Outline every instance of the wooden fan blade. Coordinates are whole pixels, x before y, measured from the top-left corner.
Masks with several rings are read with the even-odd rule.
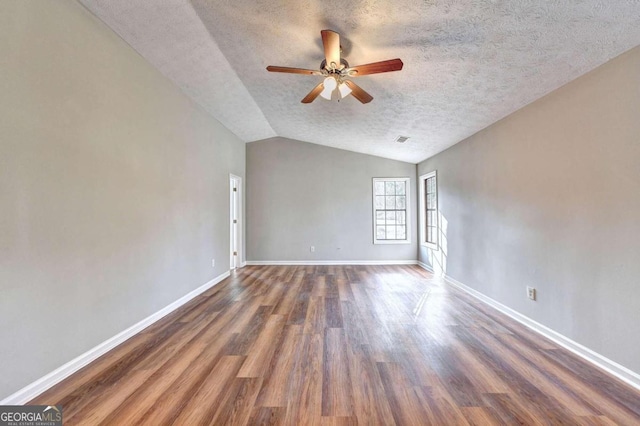
[[[291,73],[295,74],[318,75],[322,75],[322,72],[315,70],[296,68],[287,67],[273,66],[267,66],[266,70],[270,72]]]
[[[329,30],[322,30],[321,32],[325,55],[326,65],[330,66],[333,62],[338,69],[341,63],[340,60],[340,43],[339,34],[333,31]]]
[[[403,62],[399,58],[395,59],[383,61],[352,67],[348,69],[348,75],[354,77],[372,74],[389,72],[394,71],[400,71],[403,67]]]
[[[307,104],[305,103],[310,103],[314,101],[322,91],[324,87],[323,83],[319,83],[310,93],[305,96],[301,102]]]
[[[352,95],[363,104],[369,103],[374,98],[357,85],[351,81],[348,80],[344,82],[352,91],[351,94]]]

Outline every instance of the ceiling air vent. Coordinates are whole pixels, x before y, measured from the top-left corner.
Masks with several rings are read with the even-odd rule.
[[[406,142],[409,138],[408,136],[398,136],[395,140],[395,142],[402,143]]]

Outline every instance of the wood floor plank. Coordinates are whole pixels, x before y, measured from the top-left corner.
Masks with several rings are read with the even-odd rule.
[[[343,324],[341,308],[340,300],[336,297],[325,297],[325,307],[324,311],[325,317],[325,326],[328,328],[342,328]]]
[[[286,317],[282,315],[271,315],[262,331],[256,339],[249,350],[247,357],[243,365],[238,374],[238,377],[263,377],[267,371],[277,344],[279,344],[285,325]]]
[[[562,383],[555,375],[545,374],[545,367],[548,367],[548,363],[538,364],[532,362],[517,351],[521,348],[519,341],[511,335],[495,335],[492,336],[504,344],[504,357],[519,373],[535,386],[539,389],[544,389],[547,395],[558,401],[572,413],[577,416],[586,416],[599,415],[600,411],[595,407],[584,402],[566,387]]]
[[[393,416],[377,366],[371,357],[367,345],[348,345],[348,350],[349,368],[351,380],[351,386],[353,390],[354,407],[358,420],[364,424],[378,424],[391,425],[396,424]]]
[[[196,393],[190,398],[189,402],[180,413],[175,420],[175,424],[205,424],[210,422],[213,418],[216,411],[219,407],[219,402],[224,398],[223,394],[235,377],[236,374],[244,361],[244,357],[240,356],[223,356],[209,373]]]
[[[391,409],[395,422],[398,426],[407,425],[421,425],[427,422],[428,416],[415,391],[409,380],[405,375],[400,365],[395,363],[378,362],[378,367],[380,375]]]
[[[394,333],[384,317],[378,316],[371,306],[375,303],[375,299],[371,299],[369,293],[367,293],[365,286],[361,283],[351,283],[351,287],[355,298],[355,305],[357,309],[358,315],[366,325],[366,329],[368,340],[371,350],[372,356],[376,362],[392,362],[397,361],[393,353],[398,347],[393,338]]]
[[[303,281],[305,277],[305,273],[301,271],[295,274],[290,282],[287,282],[287,286],[286,290],[284,294],[279,300],[276,305],[274,310],[275,314],[282,315],[286,318],[290,313],[294,306],[297,300],[300,289]]]
[[[350,301],[345,301],[341,303],[341,310],[343,317],[343,323],[346,335],[350,346],[357,347],[369,344],[366,324],[364,324],[363,319],[359,314],[358,310],[354,303]]]
[[[216,412],[209,423],[211,425],[217,425],[221,424],[232,425],[243,425],[247,424],[256,400],[257,396],[262,384],[262,378],[235,378],[227,389],[224,399],[222,399]]]
[[[310,265],[302,266],[249,266],[233,272],[231,276],[36,398],[30,403],[63,405],[65,424],[94,425],[226,424],[233,425],[275,424],[292,425],[509,425],[513,424],[640,425],[640,392],[619,381],[417,266]]]
[[[536,418],[543,418],[559,424],[570,424],[571,415],[567,409],[558,401],[549,397],[545,392],[526,379],[518,370],[519,366],[510,364],[507,360],[505,349],[498,346],[488,346],[483,343],[483,338],[491,338],[488,334],[477,333],[472,335],[466,330],[456,328],[455,332],[482,362],[494,370],[511,389],[511,393],[519,396],[518,400],[526,399],[524,405],[531,410]],[[493,404],[493,408],[497,410],[501,406]],[[522,413],[524,417],[528,413]]]
[[[311,296],[323,297],[323,298],[327,296],[326,276],[322,275],[316,275],[314,278],[314,285],[313,287]]]
[[[435,425],[458,425],[465,426],[469,424],[468,420],[463,411],[466,408],[476,408],[474,407],[460,407],[456,405],[454,399],[446,391],[442,385],[437,382],[431,387],[413,387],[415,393],[419,402],[427,417],[427,423]]]
[[[484,397],[488,406],[492,407],[505,424],[512,425],[510,424],[530,425],[532,426],[544,424],[542,420],[538,418],[535,414],[523,408],[522,405],[518,404],[507,394],[485,394]]]
[[[140,417],[139,424],[157,424],[170,423],[179,415],[192,396],[200,387],[207,376],[224,354],[225,349],[234,335],[220,332],[237,316],[237,305],[217,317],[220,321],[205,329],[201,337],[193,346],[187,349],[195,351],[198,355],[167,388],[160,387],[159,392],[155,392],[156,402]],[[218,339],[212,338],[217,334]],[[173,361],[178,362],[179,358]],[[179,371],[179,366],[175,369]]]
[[[336,278],[335,281],[338,287],[340,301],[351,301],[354,297],[351,288],[347,279],[345,278]]]
[[[461,410],[470,426],[506,425],[493,411],[491,408],[483,407],[462,407]]]
[[[286,408],[280,407],[255,407],[248,422],[249,425],[262,426],[274,426],[283,425],[286,414]]]
[[[320,424],[323,426],[357,426],[359,421],[354,417],[349,417],[341,416],[343,417],[335,416],[331,417],[327,416],[323,416]]]
[[[322,410],[322,416],[344,416],[349,417],[353,415],[353,400],[350,379],[349,365],[346,350],[346,341],[343,328],[327,328],[325,332],[323,360]]]
[[[325,322],[325,316],[324,312],[325,306],[324,298],[320,296],[310,296],[310,299],[304,324],[303,332],[306,334],[321,334],[324,332]]]
[[[234,333],[233,341],[228,346],[226,352],[227,355],[246,355],[249,353],[250,349],[264,328],[272,314],[273,307],[269,306],[260,306],[255,312],[253,316],[244,324],[244,329],[239,329],[238,333]]]
[[[302,325],[287,325],[283,334],[283,339],[276,349],[273,359],[272,367],[268,370],[255,405],[266,407],[287,407],[288,398],[292,395],[291,388],[291,380],[296,362],[298,353],[296,349],[302,342]]]
[[[100,388],[100,398],[94,399],[100,403],[83,406],[84,410],[79,410],[74,413],[65,413],[64,424],[69,425],[86,424],[97,425],[125,402],[129,395],[142,386],[146,380],[148,375],[147,371],[142,370],[135,372],[131,372],[123,382],[108,386]]]
[[[249,323],[254,319],[254,315],[262,308],[262,311],[266,311],[263,297],[254,297],[244,303],[243,315],[231,325],[229,332],[234,333],[240,333],[245,331]]]
[[[172,362],[165,365],[145,381],[144,385],[131,394],[116,409],[112,410],[104,420],[104,425],[113,424],[134,424],[143,417],[145,413],[153,407],[156,402],[158,395],[166,392],[181,375],[188,371],[189,366],[200,356],[205,349],[204,344],[198,343],[191,346],[189,350],[185,351]]]
[[[323,334],[307,334],[303,333],[300,353],[292,373],[291,382],[291,393],[288,400],[285,424],[317,425],[321,417],[322,403],[323,363],[323,347],[324,343]]]
[[[630,414],[640,417],[640,405],[635,397],[622,391],[626,386],[618,381],[611,381],[609,377],[603,372],[590,366],[581,360],[576,361],[574,356],[566,350],[562,348],[557,348],[543,351],[546,357],[565,368],[592,385],[594,385],[600,394],[608,399],[613,395],[616,402],[622,410],[626,411]]]

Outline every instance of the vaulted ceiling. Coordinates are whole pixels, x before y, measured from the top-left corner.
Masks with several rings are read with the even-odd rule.
[[[131,45],[136,51],[245,142],[279,136],[416,163],[443,150],[640,43],[640,0],[355,0],[80,0],[84,5]],[[399,57],[405,62],[403,71],[359,77],[356,82],[375,98],[365,106],[350,96],[339,102],[319,99],[309,105],[299,102],[320,81],[322,77],[268,73],[264,67],[274,65],[318,69],[323,56],[320,32],[323,28],[340,32],[343,55],[352,66]],[[393,141],[400,135],[412,137],[402,145]]]

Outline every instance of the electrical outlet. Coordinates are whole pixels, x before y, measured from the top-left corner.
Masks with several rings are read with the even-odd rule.
[[[310,246],[310,252],[315,252],[315,246]]]
[[[212,262],[212,267],[215,267],[215,259],[212,259],[211,264]]]
[[[536,289],[532,287],[527,286],[527,297],[532,300],[535,301],[536,299]]]

